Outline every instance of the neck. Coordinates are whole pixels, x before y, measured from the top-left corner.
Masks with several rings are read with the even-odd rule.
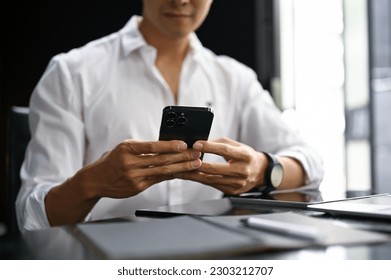
[[[184,40],[166,40],[168,41],[160,40],[152,40],[148,43],[153,46],[157,49],[158,57],[159,58],[166,58],[172,60],[179,61],[183,61],[186,55],[188,49],[189,43],[188,37]]]
[[[155,63],[160,72],[170,88],[177,103],[180,73],[189,45],[189,34],[171,36],[160,32],[145,20],[140,23],[140,31],[143,35],[147,43],[153,46],[157,49],[157,55]]]
[[[142,34],[143,34],[144,38],[148,44],[156,48],[158,53],[158,57],[163,58],[169,58],[182,61],[186,55],[189,46],[189,42],[190,34],[185,35],[187,36],[173,37],[169,37],[152,28],[149,24],[147,24],[143,21],[141,21],[139,29]]]

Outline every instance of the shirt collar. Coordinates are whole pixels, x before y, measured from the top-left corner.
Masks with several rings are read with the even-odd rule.
[[[138,24],[141,19],[141,17],[136,15],[134,15],[119,32],[122,36],[121,41],[123,51],[126,56],[128,55],[135,50],[144,46],[147,46],[147,44],[138,28]]]
[[[128,55],[137,49],[145,47],[152,47],[148,45],[143,36],[139,30],[139,23],[142,17],[137,15],[134,15],[119,32],[122,36],[121,45],[126,57]],[[195,60],[198,60],[199,55],[202,51],[203,47],[202,44],[194,32],[190,36],[190,47],[189,54],[192,55]]]

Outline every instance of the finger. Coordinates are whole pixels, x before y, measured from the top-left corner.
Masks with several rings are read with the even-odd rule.
[[[224,157],[225,158],[239,158],[237,159],[243,158],[244,154],[240,148],[240,147],[224,143],[209,141],[198,141],[193,145],[193,149],[204,153],[210,153],[219,155]]]
[[[200,167],[202,163],[200,159],[196,159],[196,160],[177,163],[166,165],[158,166],[154,166],[147,168],[132,170],[132,176],[137,177],[143,177],[164,176],[171,175],[176,173],[189,171],[194,170]]]
[[[223,138],[219,138],[211,140],[203,141],[205,140],[200,140],[197,142],[207,142],[218,143],[225,144],[238,147],[242,145],[240,142],[233,140],[227,137],[221,137]]]
[[[195,171],[178,173],[174,174],[175,177],[181,179],[196,181],[204,184],[216,187],[218,186],[222,186],[235,185],[231,183],[238,180],[234,177],[224,176],[218,175],[206,174],[197,170]]]
[[[187,148],[187,144],[183,141],[176,140],[168,141],[149,141],[149,142],[133,140],[126,140],[122,142],[129,150],[131,154],[139,154],[162,153],[172,153],[185,151]]]
[[[189,161],[193,160],[198,159],[201,157],[201,152],[192,150],[191,150],[184,152],[180,153],[160,154],[148,154],[140,155],[140,158],[143,160],[139,167],[148,167],[153,166],[166,165],[175,163],[180,162]]]
[[[237,146],[237,147],[241,146],[241,143],[226,137],[221,138],[217,139],[216,139],[211,142],[223,143],[228,144],[229,144],[233,146]]]
[[[202,166],[197,171],[202,172],[206,174],[215,175],[221,175],[235,177],[239,177],[243,176],[244,172],[242,172],[242,168],[240,168],[240,166],[236,164],[223,163],[217,162],[212,163],[208,162],[203,162]]]
[[[197,171],[182,173],[174,174],[175,177],[180,179],[189,180],[195,181],[203,184],[211,186],[227,194],[236,195],[247,191],[245,181],[240,179],[241,178],[206,174],[201,172]]]

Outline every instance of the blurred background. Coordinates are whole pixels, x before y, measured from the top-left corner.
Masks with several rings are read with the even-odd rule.
[[[301,133],[305,139],[320,153],[324,160],[326,176],[320,187],[325,199],[333,199],[372,193],[391,192],[391,168],[387,165],[391,160],[391,125],[388,120],[391,113],[391,1],[384,0],[214,0],[211,11],[205,23],[197,32],[202,42],[216,53],[229,55],[244,63],[255,70],[264,88],[268,90],[282,111],[287,122]],[[1,28],[2,40],[0,56],[0,93],[1,103],[0,130],[3,131],[0,142],[0,223],[6,221],[7,203],[6,177],[8,160],[6,145],[7,117],[10,106],[28,106],[30,95],[52,56],[64,52],[122,28],[132,14],[141,14],[141,0],[82,0],[32,1],[12,1],[1,9]]]

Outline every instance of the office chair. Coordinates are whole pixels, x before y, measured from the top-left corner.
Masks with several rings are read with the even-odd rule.
[[[19,231],[16,218],[15,203],[18,192],[21,184],[20,173],[21,166],[24,159],[26,149],[31,136],[29,126],[28,116],[29,112],[29,108],[25,107],[14,106],[10,108],[8,113],[6,143],[7,147],[6,154],[6,197],[7,205],[6,209],[7,213],[6,219],[7,227],[7,236],[14,237],[19,235]]]

